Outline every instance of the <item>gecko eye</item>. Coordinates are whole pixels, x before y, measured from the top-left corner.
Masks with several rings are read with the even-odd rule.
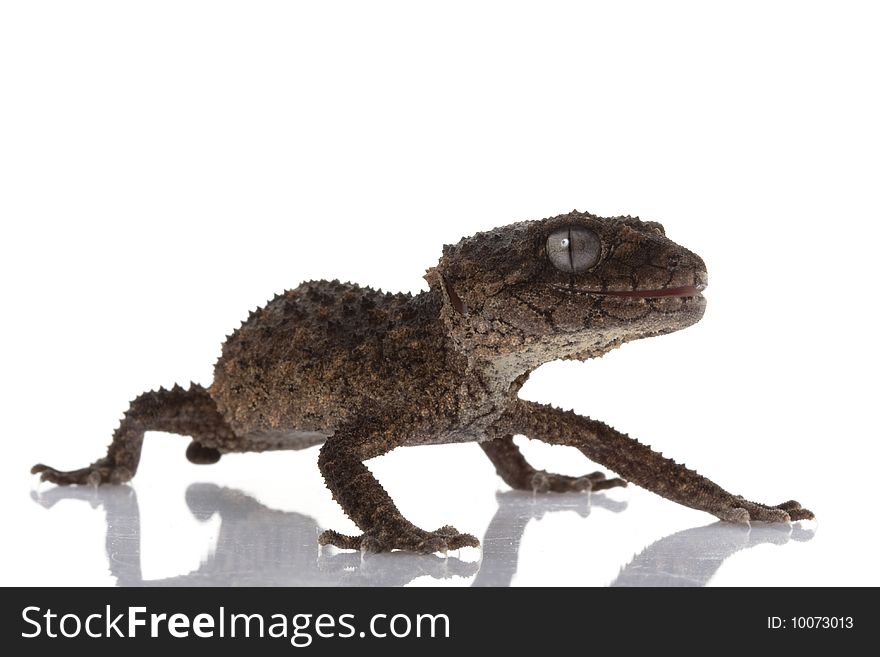
[[[598,261],[601,254],[601,246],[598,236],[591,230],[576,226],[557,229],[548,237],[546,246],[549,259],[556,268],[567,273],[576,273],[584,271],[594,266]]]

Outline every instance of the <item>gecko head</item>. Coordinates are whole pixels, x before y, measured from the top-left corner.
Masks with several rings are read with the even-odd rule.
[[[706,308],[702,292],[708,281],[703,259],[667,238],[661,224],[630,217],[603,218],[575,211],[537,221],[520,222],[462,239],[458,244],[445,246],[442,258],[425,276],[432,288],[437,289],[444,300],[441,314],[456,347],[470,355],[534,365],[561,358],[584,359],[597,356],[629,340],[673,332],[698,322]]]

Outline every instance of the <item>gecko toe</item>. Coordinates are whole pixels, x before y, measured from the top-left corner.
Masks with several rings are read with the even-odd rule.
[[[552,473],[544,471],[537,471],[531,476],[529,489],[536,493],[552,492],[556,493],[596,491],[610,488],[626,486],[626,482],[620,478],[606,479],[605,473],[597,472],[577,477]]]
[[[814,514],[809,510],[802,507],[798,501],[790,500],[774,506],[751,503],[749,509],[752,520],[757,520],[767,522],[794,522],[800,520],[807,520],[814,519]]]
[[[807,509],[798,509],[789,512],[790,517],[792,522],[803,520],[811,520],[815,519],[815,514]]]
[[[453,550],[465,547],[479,547],[480,542],[475,536],[466,533],[462,533],[452,526],[447,525],[433,532],[434,535],[442,536],[446,542],[449,549]]]
[[[811,520],[815,518],[815,515],[809,509],[803,508],[799,502],[795,500],[790,500],[772,507],[775,509],[783,511],[787,513],[789,517],[789,522],[795,522],[801,520]]]
[[[599,481],[594,480],[590,474],[586,476],[572,478],[570,482],[567,485],[567,491],[576,492],[585,492],[594,490],[597,484],[601,483],[601,480]]]
[[[717,517],[723,520],[739,524],[748,524],[751,519],[749,511],[747,509],[740,507],[727,507],[714,512]]]
[[[798,502],[791,500],[775,506],[766,505],[749,501],[739,496],[732,499],[732,505],[716,512],[715,515],[723,520],[739,523],[759,522],[776,523],[789,523],[801,520],[810,520],[815,518],[814,514],[808,509],[803,508]]]
[[[531,488],[534,493],[543,493],[551,490],[551,479],[547,472],[543,471],[536,471],[531,478]]]
[[[481,542],[475,536],[466,533],[462,533],[447,540],[449,549],[455,550],[467,547],[472,547],[479,548]]]
[[[750,519],[753,521],[776,523],[787,523],[791,522],[791,517],[787,511],[775,507],[767,508],[759,507],[753,510],[750,510]]]
[[[89,485],[96,486],[107,483],[118,484],[124,483],[132,478],[134,473],[126,467],[118,466],[105,458],[93,463],[87,467],[75,470],[63,471],[41,464],[37,464],[31,468],[31,474],[40,474],[40,479],[58,485]]]
[[[594,491],[598,491],[618,487],[627,487],[628,482],[620,478],[614,478],[612,479],[604,479],[597,482],[593,482],[592,489]]]
[[[418,543],[413,551],[423,554],[429,554],[438,552],[445,553],[450,549],[447,539],[441,536],[430,536],[430,537]]]
[[[31,474],[40,474],[40,480],[60,485],[85,484],[89,483],[88,478],[91,471],[87,468],[71,471],[61,471],[43,464],[37,464],[31,470]]]
[[[361,549],[362,540],[363,536],[354,536],[344,535],[333,530],[326,530],[319,535],[318,540],[319,545],[331,545],[341,549],[347,549],[356,550]]]

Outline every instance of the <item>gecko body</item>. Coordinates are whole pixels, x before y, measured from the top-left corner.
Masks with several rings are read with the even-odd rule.
[[[406,550],[425,553],[478,545],[477,538],[448,526],[427,532],[407,520],[363,462],[401,446],[476,441],[506,483],[514,488],[548,492],[604,489],[634,483],[674,501],[733,522],[765,521],[783,522],[814,517],[795,501],[773,506],[747,501],[597,420],[518,398],[518,392],[534,369],[554,359],[593,359],[631,340],[666,334],[695,324],[704,314],[707,273],[702,258],[667,238],[662,225],[629,217],[603,218],[575,211],[538,221],[525,221],[473,235],[445,248],[438,264],[425,274],[430,289],[417,295],[384,293],[350,283],[312,281],[279,295],[249,316],[224,343],[211,385],[146,392],[131,403],[105,456],[80,470],[62,471],[39,464],[32,471],[57,484],[103,484],[127,482],[136,473],[145,431],[163,431],[191,437],[186,456],[194,463],[213,463],[226,453],[296,449],[321,445],[318,465],[333,496],[364,533],[349,537],[328,529],[318,539],[323,544],[372,551]],[[517,434],[575,448],[623,477],[610,479],[600,472],[574,477],[538,471],[525,460],[512,438]]]

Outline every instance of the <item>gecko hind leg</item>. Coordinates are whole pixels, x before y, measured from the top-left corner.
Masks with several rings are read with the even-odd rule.
[[[206,389],[196,384],[191,384],[188,390],[176,385],[170,390],[161,389],[142,394],[133,401],[116,431],[106,455],[84,468],[64,472],[42,464],[35,465],[30,472],[41,475],[41,480],[61,485],[122,483],[135,476],[140,458],[145,431],[160,431],[190,436],[194,439],[187,449],[187,457],[192,463],[208,464],[218,461],[222,452],[218,448],[235,439],[235,435],[224,420]]]
[[[607,479],[605,473],[597,472],[577,477],[564,475],[538,470],[528,463],[513,440],[512,433],[496,439],[480,443],[481,447],[495,467],[502,480],[514,489],[541,493],[548,492],[566,492],[595,491],[618,487],[625,487],[628,482],[619,478]]]

